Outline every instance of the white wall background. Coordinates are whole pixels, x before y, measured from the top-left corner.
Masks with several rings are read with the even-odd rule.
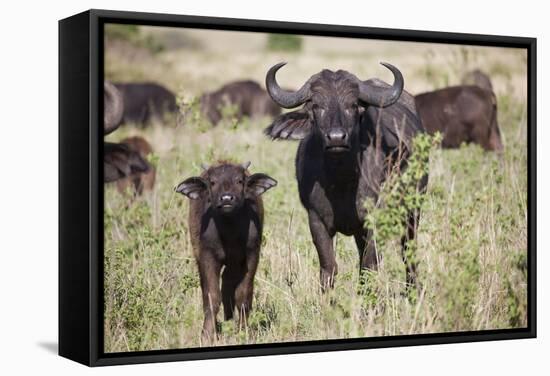
[[[544,273],[549,262],[548,248],[550,242],[544,235],[550,222],[546,212],[550,210],[548,197],[549,181],[550,148],[545,145],[550,139],[548,119],[549,20],[544,1],[511,1],[488,2],[464,0],[450,2],[397,0],[380,2],[340,0],[334,2],[282,0],[268,2],[239,0],[166,1],[127,0],[113,1],[98,0],[66,3],[17,1],[3,1],[1,27],[0,90],[1,101],[0,162],[2,174],[0,186],[0,373],[4,375],[34,373],[63,375],[96,374],[133,374],[225,375],[338,374],[464,375],[469,373],[506,375],[529,374],[544,374],[549,371],[550,340],[549,313],[550,273]],[[98,8],[244,18],[458,32],[528,36],[538,38],[538,211],[538,299],[539,339],[529,340],[369,350],[164,364],[89,369],[55,355],[57,338],[57,56],[57,20],[89,8]]]

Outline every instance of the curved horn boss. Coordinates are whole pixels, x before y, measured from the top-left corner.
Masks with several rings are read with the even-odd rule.
[[[358,79],[359,93],[359,99],[368,104],[378,107],[387,107],[395,103],[400,97],[404,87],[404,80],[402,75],[398,68],[388,63],[381,62],[381,64],[390,70],[394,76],[394,82],[392,86],[388,88],[379,87],[367,82],[363,82]]]
[[[280,106],[287,109],[295,108],[308,100],[311,95],[310,87],[310,83],[313,77],[308,80],[300,89],[295,92],[285,90],[280,87],[276,80],[276,72],[282,67],[288,63],[282,62],[271,67],[266,76],[266,87],[269,94],[273,100],[275,102]]]
[[[112,132],[117,129],[120,124],[122,120],[123,112],[124,108],[122,95],[118,89],[114,85],[109,82],[105,81],[104,84],[104,134],[106,135]]]

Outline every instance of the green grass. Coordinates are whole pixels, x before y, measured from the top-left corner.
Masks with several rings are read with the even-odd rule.
[[[108,137],[113,141],[136,133],[148,139],[155,150],[157,177],[154,191],[132,202],[107,185],[105,195],[105,351],[110,352],[199,347],[203,316],[198,274],[191,250],[187,220],[188,200],[172,190],[179,182],[200,172],[200,164],[223,158],[252,162],[250,172],[264,172],[277,179],[280,184],[263,196],[266,216],[261,257],[255,281],[254,307],[246,330],[238,331],[234,322],[222,322],[218,345],[279,342],[525,327],[527,323],[527,164],[525,99],[513,92],[499,95],[499,119],[506,145],[504,154],[487,153],[474,144],[455,150],[433,150],[430,157],[430,177],[427,194],[423,202],[416,253],[422,290],[411,300],[405,292],[405,270],[398,242],[390,241],[385,245],[379,272],[364,276],[369,286],[368,294],[360,289],[357,251],[352,238],[337,235],[335,249],[339,270],[334,289],[325,294],[320,293],[318,258],[309,233],[306,214],[299,201],[294,173],[296,142],[272,142],[261,133],[269,119],[235,122],[230,116],[215,128],[210,128],[199,118],[193,117],[184,125],[176,126],[173,118],[145,130],[127,125]],[[418,72],[417,82],[425,78]]]

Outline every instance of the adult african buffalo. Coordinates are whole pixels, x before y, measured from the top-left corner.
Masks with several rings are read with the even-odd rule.
[[[376,269],[378,260],[371,229],[366,229],[364,225],[366,213],[364,203],[367,198],[377,199],[380,187],[391,171],[404,168],[411,149],[412,137],[424,131],[416,112],[413,97],[403,89],[404,81],[401,72],[391,64],[381,63],[393,73],[395,80],[392,87],[378,79],[362,81],[349,72],[324,70],[313,76],[295,93],[281,89],[275,78],[276,72],[286,63],[279,63],[269,70],[266,77],[267,90],[275,102],[285,108],[294,108],[303,104],[301,109],[280,115],[264,132],[273,139],[301,139],[296,158],[296,173],[301,201],[308,214],[310,231],[320,260],[320,278],[321,288],[333,287],[334,278],[338,271],[333,246],[333,238],[336,232],[354,236],[359,253],[361,269]],[[415,237],[420,213],[415,212],[402,219],[407,222],[407,230],[403,237],[403,257],[406,264],[407,280],[409,284],[416,284],[416,264],[412,257],[405,257],[405,249],[407,242]],[[417,188],[424,191],[427,180],[427,175]]]
[[[104,182],[107,183],[115,181],[140,172],[147,172],[149,169],[149,164],[141,157],[139,153],[132,150],[126,145],[122,144],[108,142],[104,142]],[[110,83],[106,81],[104,83],[104,136],[117,129],[120,124],[122,118],[123,108],[122,97],[119,91]]]
[[[222,300],[225,320],[231,319],[237,309],[239,317],[239,328],[243,325],[252,307],[254,278],[259,259],[262,240],[263,218],[263,204],[260,195],[277,184],[274,179],[263,173],[248,174],[249,161],[242,165],[221,161],[210,167],[203,167],[202,175],[186,179],[176,187],[176,191],[190,198],[189,223],[190,235],[195,258],[198,265],[203,301],[204,320],[202,337],[205,342],[210,342],[215,338],[216,318]],[[220,273],[224,266],[220,293]]]
[[[170,91],[164,87],[156,83],[146,82],[141,82],[137,83],[115,83],[116,88],[121,92],[124,104],[123,123],[134,123],[141,126],[144,126],[154,119],[162,119],[165,113],[173,113],[177,111],[177,107],[175,95]]]
[[[495,95],[490,91],[474,86],[454,86],[426,93],[420,94],[415,97],[415,102],[426,131],[432,134],[439,131],[443,134],[442,147],[447,148],[457,148],[463,143],[476,143],[482,146],[487,151],[503,151],[503,146],[497,118],[497,103]]]
[[[486,90],[493,92],[493,86],[489,76],[480,70],[476,69],[468,72],[463,76],[461,81],[462,85],[467,86],[477,86]]]
[[[269,116],[273,117],[281,114],[281,108],[275,104],[268,94],[256,81],[249,80],[238,81],[227,84],[214,92],[203,94],[200,99],[201,109],[201,113],[208,118],[213,125],[217,125],[222,118],[222,109],[226,106],[234,106],[236,111],[235,116],[240,120],[243,116],[254,117]]]

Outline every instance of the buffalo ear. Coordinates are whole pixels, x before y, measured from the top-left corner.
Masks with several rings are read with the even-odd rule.
[[[257,196],[262,194],[271,188],[277,185],[277,181],[269,176],[265,174],[261,173],[257,173],[252,175],[247,178],[247,188]]]
[[[286,113],[279,116],[275,119],[271,125],[264,130],[265,134],[273,139],[283,139],[300,140],[306,137],[310,132],[312,124],[309,112],[305,107],[296,111]]]
[[[196,199],[200,198],[202,192],[206,191],[207,187],[205,180],[200,177],[192,177],[185,180],[178,185],[175,189],[175,191],[184,195],[191,199]]]
[[[127,145],[105,142],[104,145],[104,182],[112,182],[137,173],[145,173],[149,171],[150,165],[139,153],[130,149]]]

